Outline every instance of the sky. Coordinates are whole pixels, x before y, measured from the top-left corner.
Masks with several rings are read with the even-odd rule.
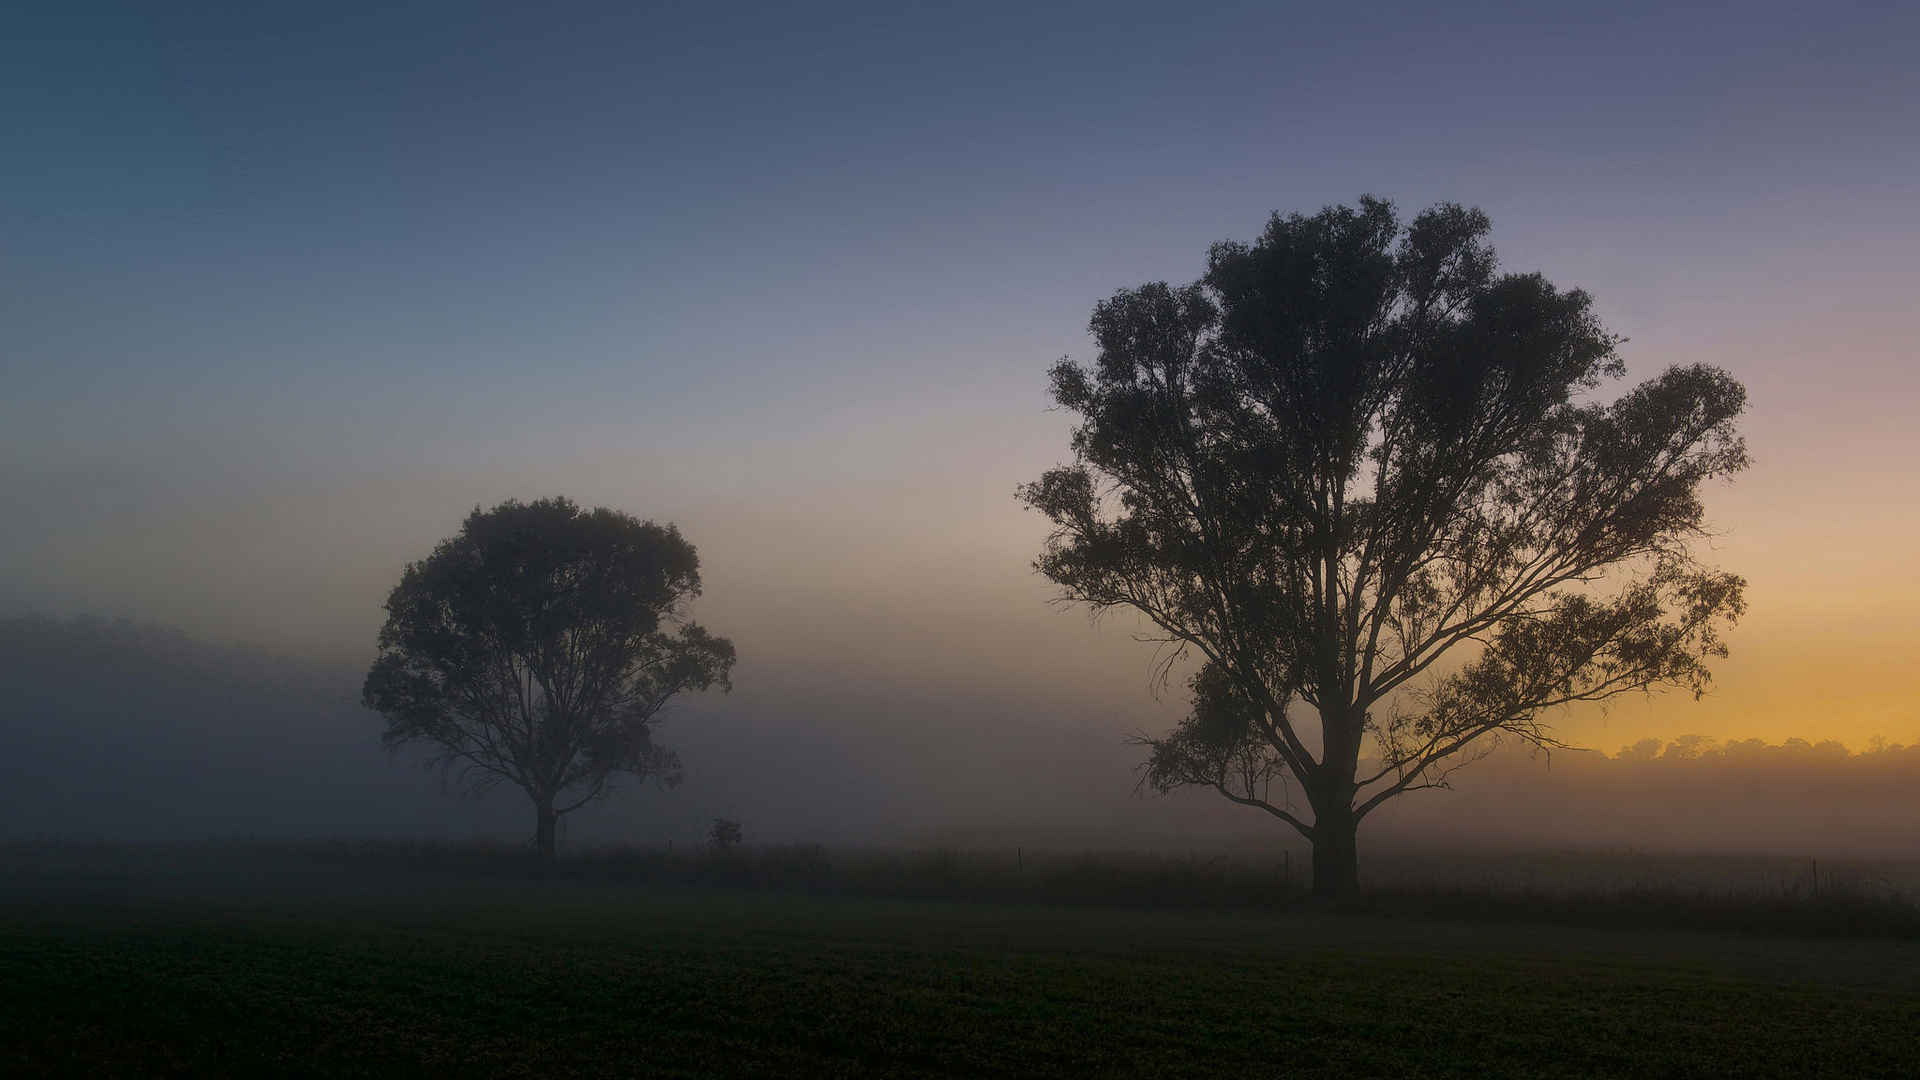
[[[0,41],[0,386],[0,612],[122,615],[355,669],[371,660],[386,590],[474,507],[557,494],[677,524],[701,551],[706,591],[695,613],[741,648],[734,697],[700,705],[774,758],[794,747],[988,800],[1046,779],[1021,772],[1023,740],[1083,737],[1102,746],[1177,719],[1181,702],[1149,693],[1151,652],[1125,621],[1059,611],[1030,567],[1047,525],[1015,504],[1014,487],[1067,457],[1068,417],[1048,409],[1045,370],[1061,356],[1091,359],[1090,308],[1119,288],[1197,277],[1211,242],[1253,238],[1269,216],[1380,194],[1410,213],[1441,200],[1484,208],[1504,267],[1590,290],[1636,381],[1677,362],[1721,364],[1749,387],[1751,470],[1708,493],[1713,561],[1750,579],[1749,607],[1710,697],[1663,696],[1560,717],[1570,740],[1610,750],[1646,737],[1920,739],[1906,672],[1920,635],[1911,564],[1917,361],[1911,300],[1920,282],[1920,8],[1902,4],[1544,5],[523,5],[65,4],[16,8]],[[956,753],[988,764],[943,774]]]

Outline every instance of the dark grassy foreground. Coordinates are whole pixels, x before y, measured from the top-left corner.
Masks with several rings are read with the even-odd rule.
[[[727,887],[388,873],[313,864],[257,867],[229,881],[66,871],[10,892],[0,916],[0,1071],[16,1075],[398,1074],[559,1075],[1725,1076],[1920,1076],[1920,946],[1908,939],[1803,939],[1480,923],[1289,910],[1161,910],[798,894]]]

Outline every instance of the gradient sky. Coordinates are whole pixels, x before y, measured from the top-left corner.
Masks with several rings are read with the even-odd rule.
[[[698,615],[741,645],[738,701],[836,734],[911,746],[925,714],[1125,732],[1178,713],[1146,695],[1150,652],[1125,627],[1052,611],[1029,567],[1046,527],[1013,503],[1013,488],[1066,456],[1067,418],[1047,410],[1045,369],[1063,354],[1087,359],[1090,307],[1120,287],[1197,276],[1209,242],[1255,236],[1268,216],[1379,193],[1409,212],[1445,199],[1486,209],[1504,265],[1592,291],[1637,380],[1675,362],[1716,362],[1747,383],[1752,471],[1709,494],[1717,561],[1751,579],[1750,608],[1710,699],[1661,698],[1565,716],[1570,737],[1609,749],[1650,734],[1920,740],[1908,671],[1917,644],[1914,298],[1920,279],[1920,8],[1910,4],[1538,5],[880,5],[862,8],[492,4],[96,6],[72,2],[9,13],[0,40],[0,327],[0,611],[94,612],[174,623],[200,634],[365,664],[397,573],[480,505],[557,493],[679,524],[702,551],[708,589]]]

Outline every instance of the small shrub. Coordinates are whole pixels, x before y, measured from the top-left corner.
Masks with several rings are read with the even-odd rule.
[[[713,850],[724,853],[732,850],[741,844],[743,837],[741,824],[736,821],[723,818],[715,818],[710,829],[708,843]]]

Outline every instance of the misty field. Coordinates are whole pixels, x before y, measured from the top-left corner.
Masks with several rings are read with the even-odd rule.
[[[1337,914],[1292,908],[1144,907],[822,894],[739,886],[422,871],[288,859],[165,872],[151,862],[38,858],[31,867],[13,854],[0,916],[0,1041],[9,1073],[378,1075],[476,1070],[485,1075],[1395,1075],[1910,1075],[1920,1068],[1920,946],[1912,935],[1796,937]]]

